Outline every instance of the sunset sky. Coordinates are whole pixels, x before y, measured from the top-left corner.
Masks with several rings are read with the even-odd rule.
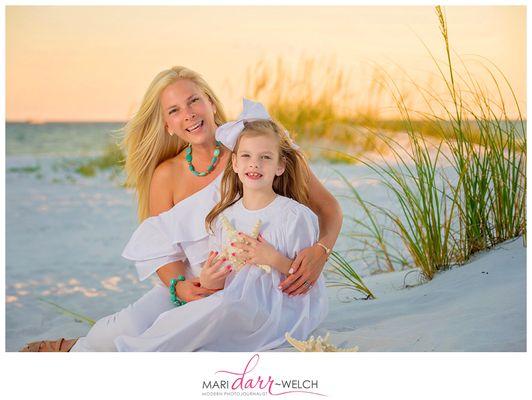
[[[319,61],[335,60],[336,64],[350,73],[354,93],[364,94],[371,77],[371,62],[385,67],[398,65],[415,77],[436,71],[421,39],[437,57],[443,59],[444,53],[436,16],[433,7],[212,7],[10,7],[6,8],[6,117],[8,121],[124,121],[133,113],[150,81],[159,71],[173,65],[185,65],[203,74],[232,115],[237,114],[244,89],[245,71],[260,60],[273,60],[280,57],[288,63],[295,63],[304,57],[312,57]],[[445,7],[453,49],[467,60],[475,54],[489,59],[504,72],[515,90],[521,106],[526,106],[526,8],[522,6],[504,7]],[[484,80],[482,69],[472,69]]]

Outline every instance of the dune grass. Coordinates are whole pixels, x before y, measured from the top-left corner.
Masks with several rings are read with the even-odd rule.
[[[94,177],[99,171],[111,170],[116,175],[123,166],[125,158],[124,153],[118,145],[114,143],[109,143],[105,148],[102,154],[89,160],[78,163],[75,168],[75,172],[86,177]]]
[[[358,159],[373,171],[388,189],[399,206],[400,212],[394,212],[383,207],[378,207],[393,223],[392,231],[397,235],[407,251],[414,266],[419,268],[426,279],[432,279],[436,272],[446,268],[453,263],[456,239],[453,233],[453,222],[456,211],[456,198],[440,171],[439,163],[442,152],[441,145],[433,147],[410,125],[409,113],[399,95],[396,102],[404,116],[404,127],[410,140],[406,146],[384,135],[377,135],[388,147],[390,154],[376,161],[362,157]],[[370,230],[371,238],[382,249],[392,245],[383,241],[383,237],[377,227]],[[359,194],[357,201],[364,208],[368,203]],[[398,259],[390,260],[389,272],[394,270]],[[365,211],[366,219],[371,221],[370,213]],[[401,267],[408,263],[401,258]]]
[[[92,327],[96,322],[96,321],[92,319],[81,314],[77,313],[62,306],[58,304],[43,297],[37,297],[37,300],[50,305],[52,306],[62,314],[67,316],[72,317],[77,321],[82,321],[86,323],[90,326]]]
[[[269,60],[261,60],[249,69],[246,79],[245,96],[260,101],[265,104],[271,116],[278,121],[290,132],[294,139],[302,144],[313,143],[305,147],[311,159],[323,158],[332,163],[348,163],[354,161],[348,157],[342,157],[332,148],[340,144],[347,145],[352,152],[362,153],[374,149],[377,145],[373,136],[367,132],[364,123],[377,118],[378,113],[372,104],[378,104],[380,89],[376,83],[366,104],[357,104],[354,99],[359,98],[352,91],[350,73],[339,67],[333,59],[325,60],[302,57],[293,66],[279,58],[273,62]]]
[[[428,49],[447,91],[447,98],[440,97],[412,81],[413,86],[425,100],[431,112],[416,113],[424,118],[423,126],[433,128],[433,137],[440,138],[435,146],[412,120],[411,115],[416,112],[409,108],[395,81],[388,75],[383,83],[392,95],[402,116],[402,125],[410,140],[407,147],[378,132],[374,134],[385,144],[393,158],[393,163],[384,158],[377,162],[362,158],[357,158],[374,171],[391,191],[400,206],[401,212],[384,211],[393,222],[393,229],[400,237],[414,265],[419,268],[426,279],[432,279],[436,272],[449,266],[467,261],[472,254],[525,233],[526,218],[526,128],[514,92],[502,72],[497,69],[499,79],[490,69],[490,76],[498,91],[498,99],[486,93],[479,82],[466,70],[461,75],[454,66],[450,48],[448,27],[443,10],[436,6],[436,13],[445,48],[447,63],[439,63]],[[512,95],[519,117],[517,122],[510,120],[502,92],[501,79]],[[373,241],[381,248],[386,246],[379,230],[373,228],[369,230]],[[445,160],[455,173],[450,175],[440,165]],[[368,231],[366,223],[360,223],[360,231]],[[357,202],[363,206],[367,203],[358,195]],[[366,213],[367,221],[373,225],[371,217]]]
[[[369,288],[365,285],[363,281],[352,266],[340,253],[333,251],[329,257],[329,263],[331,267],[330,271],[337,279],[328,281],[327,284],[330,287],[338,287],[360,293],[364,295],[364,299],[375,299],[374,295]]]
[[[408,266],[408,261],[397,247],[392,244],[389,235],[398,236],[395,232],[384,225],[381,221],[387,218],[387,210],[372,203],[365,201],[350,181],[342,174],[338,171],[335,171],[340,177],[349,189],[351,194],[346,197],[351,201],[353,201],[362,212],[362,216],[358,217],[350,215],[345,215],[344,218],[353,224],[355,228],[345,234],[350,238],[351,246],[348,252],[353,252],[359,255],[358,261],[363,262],[373,273],[378,272],[391,272]]]
[[[393,77],[378,65],[374,66],[367,93],[356,93],[353,88],[351,74],[338,66],[334,60],[325,60],[303,57],[292,65],[280,58],[273,61],[265,59],[259,61],[249,69],[245,81],[245,96],[263,102],[272,116],[289,130],[294,139],[304,146],[311,160],[322,159],[332,163],[356,163],[358,160],[335,151],[340,146],[351,155],[362,155],[371,151],[384,152],[388,148],[376,137],[375,132],[380,132],[392,137],[396,134],[405,132],[404,114],[399,114],[399,118],[390,118],[382,116],[382,110],[396,109],[396,99],[388,86],[390,79],[394,81],[395,91],[401,92],[402,101],[406,110],[411,110],[410,102],[414,98],[425,99],[430,110],[433,106],[426,97],[433,97],[431,102],[442,103],[444,99],[436,97],[432,87],[422,87],[417,78],[413,79],[404,71],[405,77],[399,76],[397,71]],[[427,118],[424,112],[410,112],[408,124],[411,129],[421,136],[439,139],[453,137],[456,133],[454,124],[440,115],[436,118]],[[469,142],[479,144],[481,140],[481,129],[474,115],[464,115],[461,119],[461,134],[466,135]],[[399,88],[399,82],[404,82],[404,87]],[[443,72],[438,63],[438,72]],[[508,123],[516,122],[507,118]]]
[[[435,7],[445,48],[447,60],[447,74],[442,68],[438,68],[452,100],[451,105],[443,108],[454,134],[444,138],[451,151],[453,167],[459,179],[457,184],[451,187],[454,192],[459,213],[460,229],[460,251],[465,259],[476,252],[517,236],[523,233],[526,222],[526,127],[514,91],[503,73],[497,68],[486,68],[497,91],[495,96],[486,93],[481,84],[465,69],[465,74],[461,75],[455,69],[449,43],[449,35],[444,11],[439,7]],[[474,121],[476,134],[475,143],[470,138],[469,125],[463,125],[464,118]],[[515,124],[508,116],[508,107],[511,105],[517,110],[519,118]],[[502,83],[511,94],[513,104],[506,104],[504,100]]]
[[[306,138],[311,140],[323,137],[330,137],[338,135],[348,135],[345,131],[337,126],[343,121],[340,112],[343,104],[348,104],[348,94],[345,89],[349,86],[349,77],[331,61],[324,64],[312,58],[301,58],[295,67],[291,67],[279,57],[273,64],[265,60],[260,61],[249,70],[246,80],[246,95],[265,103],[270,114],[294,134],[304,133]]]

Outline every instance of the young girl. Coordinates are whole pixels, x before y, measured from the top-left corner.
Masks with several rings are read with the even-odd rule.
[[[138,336],[118,336],[114,342],[119,351],[260,351],[276,348],[284,343],[286,332],[297,339],[306,339],[325,317],[327,310],[327,300],[322,276],[305,296],[288,296],[279,289],[279,284],[290,271],[290,264],[299,251],[318,242],[318,217],[304,204],[309,202],[308,183],[308,167],[302,155],[292,144],[287,134],[274,122],[268,119],[249,119],[226,124],[219,128],[225,145],[233,150],[232,161],[225,170],[221,184],[221,200],[206,217],[206,224],[212,233],[209,242],[211,252],[199,276],[203,287],[221,290],[203,299],[184,304],[175,296],[175,286],[169,288],[177,307],[160,315],[151,327]],[[233,240],[233,229],[249,234],[241,236],[248,242],[238,246]],[[257,241],[250,235],[259,226],[260,236]],[[234,260],[230,265],[226,257],[215,258],[222,252]],[[186,277],[180,276],[172,282],[178,286]],[[246,263],[238,269],[234,261]],[[260,111],[258,117],[264,117]]]

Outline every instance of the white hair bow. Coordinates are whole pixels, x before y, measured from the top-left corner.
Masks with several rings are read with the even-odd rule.
[[[271,120],[270,116],[264,107],[261,103],[252,101],[245,98],[243,100],[243,112],[238,116],[237,120],[228,122],[218,127],[215,134],[216,140],[220,142],[225,146],[231,150],[233,150],[240,135],[244,129],[244,122],[258,120],[262,119]],[[291,144],[292,148],[299,149],[299,148],[291,139],[287,131],[286,134]]]

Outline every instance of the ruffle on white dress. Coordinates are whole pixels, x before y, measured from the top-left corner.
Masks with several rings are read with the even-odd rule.
[[[191,302],[161,314],[149,329],[137,336],[119,336],[114,341],[118,351],[261,351],[275,348],[283,344],[285,332],[298,339],[306,339],[310,334],[325,318],[328,308],[324,284],[322,276],[306,295],[290,297],[277,288],[284,276],[274,268],[270,273],[253,265],[247,265],[238,272],[233,271],[227,279],[224,289],[204,299]],[[265,239],[286,256],[294,258],[299,251],[314,244],[318,238],[318,219],[310,209],[286,197],[279,196],[264,209],[253,211],[246,209],[241,200],[223,212],[237,230],[250,233],[259,218],[263,223],[260,232]],[[212,249],[220,250],[220,244],[226,245],[226,236],[219,222],[216,222],[214,238],[209,242]]]
[[[219,199],[219,189],[222,173],[206,187],[178,203],[169,210],[156,216],[145,219],[135,231],[126,246],[122,254],[124,258],[134,261],[140,281],[147,278],[161,267],[171,262],[178,261],[187,261],[187,278],[198,276],[203,262],[208,258],[208,234],[205,228],[205,217],[217,203]]]

